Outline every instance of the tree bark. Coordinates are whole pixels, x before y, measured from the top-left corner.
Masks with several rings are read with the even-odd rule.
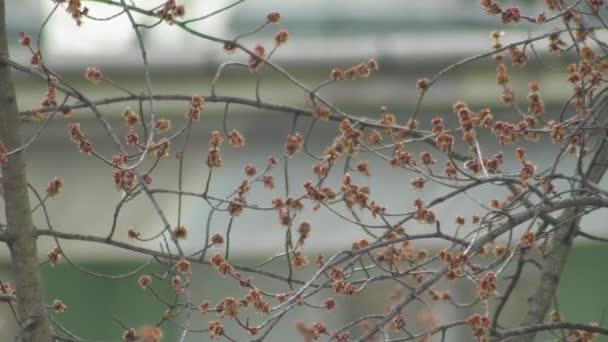
[[[580,208],[573,207],[566,210],[557,218],[557,222],[570,222],[558,229],[550,242],[543,265],[543,270],[536,290],[533,296],[529,298],[528,312],[521,325],[522,327],[541,324],[544,320],[556,294],[559,286],[560,279],[572,247],[573,241],[580,229],[579,225],[581,220],[580,213]],[[588,181],[597,184],[601,181],[607,170],[608,154],[608,143],[604,140],[594,157],[584,178]],[[518,337],[508,341],[530,342],[534,341],[537,332],[535,332]]]
[[[18,322],[20,326],[18,341],[39,342],[49,342],[53,340],[44,306],[43,293],[39,263],[37,257],[36,238],[28,195],[26,175],[26,168],[22,150],[10,156],[7,164],[2,167],[3,187],[8,237],[8,245],[10,250],[12,267],[15,281]],[[21,145],[20,126],[15,91],[10,68],[7,63],[9,56],[7,37],[6,21],[5,0],[0,0],[0,139],[10,151]]]

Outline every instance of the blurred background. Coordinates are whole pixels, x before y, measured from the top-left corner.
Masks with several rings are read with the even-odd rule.
[[[200,32],[229,39],[258,28],[272,9],[282,13],[280,26],[270,26],[242,41],[251,46],[259,42],[269,48],[278,27],[289,30],[290,42],[271,57],[309,87],[322,83],[333,67],[345,68],[376,57],[381,68],[368,79],[341,82],[324,89],[321,93],[347,112],[377,118],[380,106],[385,105],[404,123],[414,109],[417,96],[415,80],[432,76],[444,67],[466,57],[487,51],[491,46],[490,31],[505,29],[481,10],[477,0],[376,1],[316,0],[300,1],[248,0],[228,11],[193,25]],[[54,176],[61,176],[66,182],[62,195],[47,202],[54,229],[105,236],[110,228],[115,207],[123,195],[114,189],[111,169],[94,158],[77,153],[67,134],[66,123],[77,120],[98,151],[109,157],[117,152],[89,110],[77,110],[68,119],[57,116],[27,153],[29,181],[41,191]],[[136,38],[125,15],[109,22],[86,19],[79,28],[62,7],[50,19],[41,39],[46,64],[93,100],[125,94],[107,83],[92,84],[82,77],[87,67],[96,66],[115,83],[138,94],[144,90],[143,70]],[[48,300],[60,297],[69,309],[55,318],[77,335],[91,340],[118,341],[123,330],[110,315],[133,327],[156,323],[165,308],[148,293],[138,288],[137,277],[142,273],[163,272],[161,267],[150,267],[135,276],[120,280],[98,279],[79,271],[62,261],[57,267],[43,266]],[[155,94],[210,94],[209,85],[219,65],[227,61],[246,62],[245,54],[226,55],[221,46],[191,36],[165,23],[143,32],[150,59]],[[228,129],[239,129],[247,139],[246,149],[224,148],[224,167],[214,176],[210,192],[219,196],[229,194],[244,177],[243,167],[250,162],[263,169],[268,154],[281,155],[285,137],[292,130],[293,115],[232,105],[226,122]],[[579,239],[559,288],[560,308],[572,322],[603,322],[608,303],[602,287],[608,279],[604,261],[608,254],[605,248]],[[490,107],[498,120],[515,114],[499,103],[500,89],[495,82],[495,63],[489,58],[450,73],[427,94],[419,118],[425,126],[433,116],[443,115],[449,125],[455,122],[450,105],[464,99],[472,109]],[[284,229],[279,226],[275,213],[246,212],[233,225],[230,246],[234,264],[253,266],[284,250]],[[565,67],[569,59],[547,55],[545,41],[538,42],[526,68],[513,68],[513,89],[524,104],[528,81],[539,80],[548,118],[555,117],[570,94]],[[331,314],[306,308],[289,314],[267,340],[272,341],[298,340],[293,322],[298,319],[325,322],[332,330],[366,313],[383,312],[392,284],[374,285],[355,298],[338,298],[339,310]],[[370,160],[372,178],[355,175],[356,181],[371,186],[374,199],[394,210],[407,210],[417,196],[429,200],[449,190],[429,183],[422,194],[408,186],[412,175],[395,169],[365,153],[358,158]],[[210,133],[223,127],[224,104],[207,104],[200,122],[196,124],[185,156],[184,189],[202,193],[208,170],[204,163]],[[61,245],[68,258],[89,270],[110,275],[131,271],[148,261],[136,254],[100,245],[66,241]],[[303,251],[312,260],[320,253],[329,256],[366,235],[325,210],[312,215],[308,207],[302,217],[313,222],[312,234]],[[26,0],[8,2],[13,59],[23,64],[29,63],[30,53],[17,44],[20,31],[36,36],[41,24],[55,5],[52,1]],[[117,239],[125,241],[129,226],[150,237],[163,227],[148,201],[143,197],[128,203],[118,217]],[[242,296],[246,293],[208,267],[194,267],[193,302],[208,300],[214,303],[227,295]],[[483,203],[506,196],[504,189],[488,187],[435,208],[447,231],[457,215],[468,217],[482,210],[471,198]],[[306,108],[305,95],[275,72],[262,70],[262,100]],[[202,247],[210,207],[200,198],[185,198],[183,222],[191,231],[184,248],[192,252]],[[255,98],[255,76],[242,68],[227,69],[218,83],[217,94]],[[476,309],[455,310],[451,305],[436,304],[431,314],[420,304],[407,311],[414,331],[424,330],[424,323],[437,318],[439,323],[464,318]],[[15,71],[20,110],[39,108],[46,91],[46,83]],[[525,274],[502,320],[505,326],[518,323],[537,280],[533,271]],[[164,160],[153,174],[153,188],[177,189],[177,160]],[[313,179],[311,159],[301,155],[290,163],[290,185],[299,192],[304,181]],[[319,155],[338,132],[334,123],[317,124],[308,140],[310,150]],[[183,125],[188,102],[157,102],[159,116],[172,120],[174,129]],[[183,1],[188,19],[225,7],[229,1]],[[547,139],[538,144],[524,144],[530,156],[540,166],[551,161],[556,149]],[[120,115],[127,106],[137,110],[137,102],[99,107],[120,134],[125,132]],[[606,214],[596,213],[582,220],[585,231],[605,237]],[[16,331],[8,307],[0,306],[0,340],[10,340]],[[536,27],[522,25],[505,30],[504,43],[514,42],[535,34]],[[456,301],[469,302],[475,295],[472,285],[463,281],[450,288]],[[272,198],[284,195],[280,186],[272,192],[255,187],[249,201],[269,204]],[[173,195],[158,195],[159,202],[172,222],[176,222],[177,200]],[[121,10],[83,0],[93,17],[104,18]],[[513,146],[498,147],[488,136],[480,137],[488,155],[502,151],[512,160]],[[211,231],[226,234],[228,218],[222,213],[212,217]],[[11,279],[7,251],[0,250],[0,279]],[[288,290],[265,277],[253,276],[257,285],[277,292]],[[164,326],[165,341],[176,341],[181,321]],[[542,1],[516,1],[525,13],[538,13]],[[172,298],[169,280],[152,284],[166,298]],[[468,329],[454,330],[451,341],[472,340]],[[40,239],[41,261],[55,244],[51,239]],[[268,271],[285,272],[285,260],[281,258],[267,265]],[[304,133],[310,128],[311,120],[299,118],[295,130]],[[431,241],[415,246],[433,251],[447,246]],[[210,315],[194,319],[193,329],[204,329]],[[24,130],[24,137],[34,134],[39,124],[29,123]],[[295,274],[299,280],[314,272],[313,265]],[[430,229],[413,223],[405,229],[414,233]],[[149,0],[135,2],[149,9],[162,2]],[[46,221],[39,210],[35,224],[46,230]],[[207,341],[209,336],[194,334],[187,341]],[[566,173],[574,164],[565,160],[560,169]],[[413,144],[409,150],[420,152],[429,147]],[[138,21],[153,25],[154,19],[136,16]],[[341,178],[336,175],[328,180],[337,186]],[[277,184],[284,182],[280,172],[275,172]],[[158,242],[141,245],[159,249]],[[246,336],[234,336],[238,340],[247,340]],[[182,139],[173,144],[175,152]]]

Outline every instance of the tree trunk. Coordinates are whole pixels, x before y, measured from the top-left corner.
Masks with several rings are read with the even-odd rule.
[[[36,240],[28,194],[24,158],[22,151],[10,156],[7,164],[2,167],[3,187],[9,246],[17,296],[17,311],[20,328],[18,341],[39,342],[49,342],[53,340],[44,305],[40,270],[37,254]],[[6,25],[5,0],[0,0],[0,139],[10,151],[21,145],[20,126],[15,91],[10,68],[6,62],[9,58]]]
[[[529,298],[528,312],[521,324],[523,326],[539,324],[543,322],[557,293],[561,276],[565,266],[572,247],[573,241],[579,230],[580,219],[580,208],[569,208],[556,220],[559,222],[570,222],[557,230],[550,242],[543,265],[543,271],[536,290],[533,296]],[[594,157],[585,176],[587,181],[597,184],[601,181],[607,170],[608,154],[608,143],[604,140]],[[512,339],[508,341],[529,342],[534,341],[536,334],[533,333]]]

